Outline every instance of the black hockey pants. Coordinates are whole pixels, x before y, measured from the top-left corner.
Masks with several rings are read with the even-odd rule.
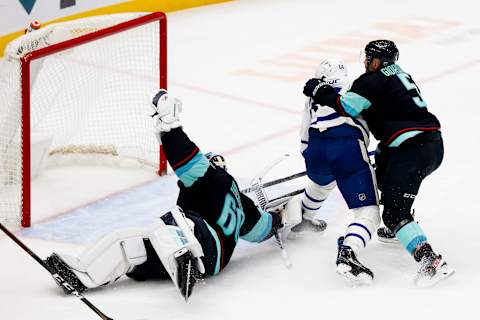
[[[382,217],[384,224],[390,229],[396,232],[401,222],[403,226],[407,222],[412,221],[411,209],[418,192],[423,179],[439,167],[442,161],[444,152],[442,137],[439,131],[434,132],[423,132],[414,137],[407,140],[397,147],[390,147],[383,150],[375,156],[377,184],[379,189],[382,193],[381,198],[381,202],[384,206]]]

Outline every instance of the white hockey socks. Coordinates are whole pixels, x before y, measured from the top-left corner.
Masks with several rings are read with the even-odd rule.
[[[371,239],[373,234],[380,224],[380,216],[379,207],[375,205],[371,205],[373,206],[368,206],[352,209],[354,214],[354,218],[353,222],[349,225],[345,234],[345,239],[343,244],[352,248],[355,253],[357,253],[363,248],[364,248]]]
[[[318,210],[322,205],[325,200],[333,189],[335,188],[336,184],[335,182],[331,182],[330,184],[322,186],[315,183],[311,181],[304,191],[302,198],[302,210],[304,219],[311,220],[315,218]]]

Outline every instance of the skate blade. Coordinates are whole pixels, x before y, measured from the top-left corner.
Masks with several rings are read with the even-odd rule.
[[[395,237],[396,238],[387,238],[377,237],[379,242],[386,244],[395,245],[400,245],[400,241]]]
[[[447,266],[447,267],[441,269],[437,271],[437,273],[432,278],[422,277],[417,277],[413,280],[418,288],[427,288],[435,285],[442,280],[446,279],[453,275],[455,272],[455,270]]]
[[[193,291],[193,289],[197,279],[196,276],[196,269],[193,264],[194,259],[189,251],[185,248],[174,254],[178,267],[175,284],[176,285],[185,301],[187,302]]]
[[[311,223],[307,220],[301,220],[303,221],[299,224],[291,228],[291,232],[298,233],[321,233],[325,231],[327,227],[327,223],[322,224],[318,225]]]
[[[373,282],[373,278],[369,275],[365,273],[361,273],[356,276],[351,273],[351,267],[347,265],[343,264],[339,264],[336,271],[339,275],[345,278],[354,286],[368,286],[372,284]]]

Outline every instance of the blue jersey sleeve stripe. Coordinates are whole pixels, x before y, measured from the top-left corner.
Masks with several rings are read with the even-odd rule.
[[[272,215],[262,210],[259,210],[261,216],[260,218],[252,229],[246,234],[242,236],[241,235],[241,239],[251,242],[259,242],[265,238],[271,230],[272,228]]]
[[[315,124],[321,121],[326,121],[336,119],[340,117],[337,113],[333,113],[326,116],[318,116],[316,119],[311,125]]]
[[[205,221],[205,223],[207,227],[212,235],[215,241],[217,250],[216,264],[215,267],[213,276],[219,273],[220,269],[221,254],[221,250],[220,241],[217,234],[213,228]]]
[[[186,164],[175,170],[175,173],[186,187],[192,186],[194,182],[198,180],[198,178],[203,177],[208,169],[209,165],[209,162],[202,153],[199,152],[189,161]]]
[[[355,117],[359,115],[362,111],[367,109],[371,106],[371,102],[367,99],[360,95],[353,92],[347,92],[342,96],[340,97],[340,101],[344,109],[350,116]]]

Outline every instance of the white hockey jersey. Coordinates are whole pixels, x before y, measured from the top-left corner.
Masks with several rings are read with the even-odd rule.
[[[365,121],[360,117],[355,118],[340,116],[333,108],[326,106],[322,106],[313,102],[313,99],[309,98],[305,103],[300,134],[301,136],[301,146],[300,151],[302,152],[308,147],[309,133],[309,129],[312,128],[322,131],[329,130],[327,129],[345,124],[358,128],[362,134],[364,141],[367,147],[369,143],[369,134],[368,127]]]

